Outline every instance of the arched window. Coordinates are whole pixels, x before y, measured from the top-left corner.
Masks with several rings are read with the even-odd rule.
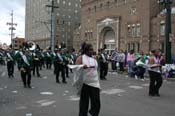
[[[159,13],[161,14],[165,14],[166,13],[166,9],[164,9]],[[175,14],[175,7],[173,7],[172,10],[172,14]]]

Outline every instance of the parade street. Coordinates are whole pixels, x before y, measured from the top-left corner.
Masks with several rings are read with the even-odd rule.
[[[72,86],[72,80],[73,74],[70,74],[70,78],[67,78],[67,84],[59,83],[58,85],[55,81],[55,77],[53,74],[53,70],[49,70],[43,69],[40,74],[42,78],[32,77],[32,81],[31,83],[32,89],[26,88],[23,87],[19,71],[15,69],[14,79],[9,79],[7,75],[6,66],[0,66],[0,116],[78,116],[79,106],[79,98],[77,97],[73,87]],[[160,90],[160,97],[149,97],[148,94],[149,78],[144,81],[129,78],[125,75],[118,74],[116,73],[108,73],[107,81],[100,81],[101,87],[102,88],[101,95],[101,107],[100,116],[175,116],[175,81],[164,81],[163,85]]]

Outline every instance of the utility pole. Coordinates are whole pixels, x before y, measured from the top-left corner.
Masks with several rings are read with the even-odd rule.
[[[171,64],[172,62],[171,47],[171,45],[170,36],[172,32],[171,23],[171,8],[172,0],[159,0],[159,3],[165,7],[166,11],[166,22],[165,31],[166,41],[165,39],[166,47],[166,62],[167,64]]]
[[[45,6],[51,8],[51,39],[50,43],[51,51],[54,51],[55,43],[55,39],[56,25],[56,18],[55,9],[60,8],[57,6],[55,6],[56,0],[52,0],[51,3],[51,5],[47,5]]]
[[[13,20],[13,14],[14,16],[13,11],[12,9],[11,18],[11,22],[7,22],[7,26],[8,25],[12,26],[8,29],[11,31],[10,37],[11,35],[11,45],[13,49],[13,42],[12,39],[13,41],[13,37],[14,35],[13,30],[15,30],[17,29],[13,26],[17,26],[17,23],[14,23]]]

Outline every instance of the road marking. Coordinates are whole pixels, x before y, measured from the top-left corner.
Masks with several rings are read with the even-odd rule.
[[[65,93],[69,93],[68,89],[67,91],[66,89]]]
[[[46,102],[40,103],[40,106],[43,107],[51,105],[55,103],[57,101],[48,101]]]
[[[49,77],[45,76],[44,75],[43,79],[47,79]]]
[[[38,103],[40,107],[50,106],[51,105],[55,103],[57,101],[52,100],[50,101],[47,99],[43,100],[40,100],[35,103]]]
[[[129,88],[136,89],[142,89],[144,87],[139,86],[131,85],[133,86],[129,86]]]
[[[35,103],[40,103],[47,102],[49,100],[47,99],[43,100],[40,100]]]
[[[111,95],[115,94],[119,94],[127,91],[120,89],[107,89],[109,90],[104,90],[100,93],[105,94]]]
[[[142,84],[142,86],[147,87],[149,86],[149,83],[144,83],[146,84]]]
[[[16,110],[20,110],[27,109],[27,107],[25,106],[19,106],[21,107],[17,107]]]
[[[121,97],[124,95],[119,94],[116,96]]]
[[[27,113],[26,116],[32,116],[32,113]]]
[[[17,91],[12,91],[12,93],[16,93],[15,94],[19,92]]]
[[[130,76],[126,75],[125,78],[128,78]]]
[[[68,94],[63,94],[63,96],[66,96]]]
[[[53,95],[55,93],[49,92],[40,92],[41,95]]]
[[[3,88],[0,88],[0,90],[3,90]]]
[[[80,99],[81,98],[75,95],[69,96],[69,99],[67,100],[74,101],[79,101]]]

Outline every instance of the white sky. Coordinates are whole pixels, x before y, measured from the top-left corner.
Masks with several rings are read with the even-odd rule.
[[[16,30],[14,31],[15,35],[16,38],[16,36],[19,37],[24,37],[25,31],[25,0],[0,0],[0,15],[1,13],[0,18],[0,43],[7,43],[9,46],[11,42],[10,32],[9,27],[11,26],[7,25],[6,26],[7,22],[11,22],[11,15],[10,15],[13,9],[14,13],[14,23],[17,23]]]

